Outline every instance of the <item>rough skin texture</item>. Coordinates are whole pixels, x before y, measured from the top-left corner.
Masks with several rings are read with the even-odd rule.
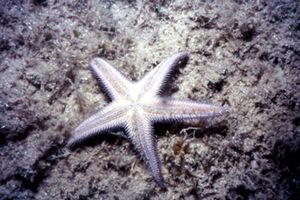
[[[300,193],[295,189],[300,187],[300,79],[300,4],[296,1],[223,1],[227,4],[217,1],[167,1],[161,0],[144,3],[139,1],[81,0],[72,1],[32,0],[2,1],[0,3],[0,184],[0,199],[191,199],[299,199]],[[90,108],[97,105],[105,106],[109,100],[98,88],[97,81],[89,72],[89,61],[95,57],[103,57],[114,63],[128,78],[139,79],[169,54],[188,49],[190,58],[186,66],[173,74],[174,80],[168,89],[173,97],[230,106],[230,113],[225,117],[207,122],[194,122],[189,125],[172,124],[156,126],[158,149],[163,168],[162,172],[168,184],[168,190],[161,190],[149,175],[130,144],[123,138],[115,136],[104,137],[71,151],[65,147],[71,132],[84,117],[95,111]]]

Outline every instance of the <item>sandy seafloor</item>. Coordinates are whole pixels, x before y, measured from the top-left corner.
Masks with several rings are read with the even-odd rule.
[[[298,0],[274,1],[269,0],[241,1],[159,0],[155,1],[65,0],[0,0],[0,196],[0,200],[17,199],[207,199],[300,199],[300,144],[300,4]],[[172,84],[166,89],[173,98],[187,99],[227,106],[231,109],[227,115],[202,122],[190,124],[156,125],[155,130],[163,174],[169,188],[164,191],[155,183],[131,144],[124,138],[108,135],[80,145],[72,151],[65,147],[72,130],[90,113],[107,104],[109,100],[89,70],[89,61],[97,56],[108,60],[130,79],[137,80],[161,61],[179,51],[188,50],[190,58],[186,66],[181,68],[171,78]]]

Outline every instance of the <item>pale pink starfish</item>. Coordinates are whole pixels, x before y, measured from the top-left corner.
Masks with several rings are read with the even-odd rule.
[[[82,122],[74,131],[71,138],[68,143],[68,146],[72,146],[85,139],[105,133],[116,128],[125,128],[124,136],[128,138],[133,144],[136,149],[141,155],[155,180],[161,187],[165,187],[163,176],[162,177],[160,162],[157,154],[156,145],[153,136],[153,128],[152,124],[156,122],[162,122],[179,121],[195,119],[201,119],[209,117],[218,116],[224,113],[224,108],[222,107],[209,104],[202,104],[192,101],[186,101],[176,100],[159,96],[160,91],[170,73],[177,64],[181,61],[188,58],[188,55],[185,51],[174,55],[160,64],[139,81],[133,83],[127,79],[106,61],[100,58],[93,59],[91,63],[91,67],[96,76],[100,79],[112,100],[112,102],[102,109]]]

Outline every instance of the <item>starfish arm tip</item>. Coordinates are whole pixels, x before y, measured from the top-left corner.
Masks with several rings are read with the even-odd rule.
[[[189,54],[188,51],[185,50],[178,53],[179,54],[182,56],[180,57],[188,57]]]
[[[157,183],[161,189],[166,190],[167,188],[165,181],[163,179],[159,181],[156,180]]]
[[[78,139],[74,138],[74,136],[71,136],[68,141],[66,145],[67,148],[71,149],[75,147],[76,145],[80,143],[81,139],[76,138]]]
[[[227,106],[216,106],[216,116],[219,116],[224,115],[230,113],[230,108]]]

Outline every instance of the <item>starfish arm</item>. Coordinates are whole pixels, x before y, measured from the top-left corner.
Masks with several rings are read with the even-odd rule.
[[[118,104],[111,103],[106,107],[97,112],[88,118],[84,121],[74,130],[70,139],[68,142],[67,146],[71,147],[72,146],[79,143],[84,140],[92,137],[98,134],[100,134],[112,129],[120,127],[122,127],[124,124],[126,116],[126,111],[127,111],[126,107],[118,105]]]
[[[209,117],[219,116],[225,113],[225,109],[222,107],[209,104],[202,104],[191,101],[182,101],[163,98],[157,97],[146,105],[144,109],[149,115],[151,120],[156,121],[179,121],[197,119],[201,119]]]
[[[145,76],[145,77],[138,82],[138,84],[141,88],[140,91],[147,91],[146,95],[150,97],[154,96],[158,94],[159,94],[160,90],[166,81],[171,72],[178,63],[183,60],[188,58],[188,53],[186,52],[181,52],[174,55],[162,62]]]
[[[152,127],[151,126],[151,122],[144,116],[141,113],[135,112],[129,120],[127,125],[126,128],[129,140],[132,142],[135,148],[139,153],[145,162],[148,169],[155,180],[160,186],[160,187],[165,188],[164,180],[161,171],[161,166],[157,152],[156,147],[156,143],[153,137]]]
[[[100,58],[94,58],[91,62],[91,68],[97,78],[100,79],[101,83],[103,83],[104,88],[106,89],[109,95],[112,99],[118,99],[127,97],[128,95],[129,88],[131,87],[132,83],[130,82],[119,72],[111,65],[106,61]]]

